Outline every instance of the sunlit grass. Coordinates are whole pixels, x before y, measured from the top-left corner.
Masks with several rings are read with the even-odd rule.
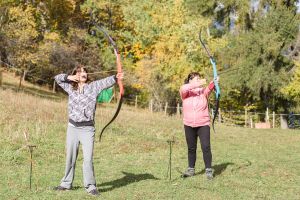
[[[197,176],[187,179],[180,178],[180,172],[185,170],[187,166],[187,152],[181,119],[177,117],[168,117],[160,113],[150,113],[146,110],[138,109],[124,105],[116,121],[104,132],[101,143],[96,142],[94,153],[94,162],[97,184],[102,199],[300,199],[300,131],[274,129],[264,130],[230,127],[220,125],[216,126],[217,133],[212,135],[213,164],[216,174],[214,181],[207,181],[203,172],[203,163],[200,149],[198,149],[198,158],[196,168]],[[0,156],[1,160],[0,189],[0,199],[87,199],[93,198],[87,195],[83,188],[82,167],[82,151],[79,152],[74,184],[74,190],[67,192],[53,192],[52,187],[57,186],[64,173],[65,159],[65,140],[67,121],[67,100],[54,101],[22,93],[17,93],[8,89],[0,90]],[[99,132],[112,116],[115,110],[115,105],[98,105],[96,116],[96,140],[98,140]],[[29,191],[29,167],[30,163],[29,154],[23,134],[24,130],[29,132],[31,143],[38,146],[33,153],[33,190]],[[172,157],[172,181],[168,181],[167,173],[169,157],[169,147],[167,141],[173,137],[175,141]]]

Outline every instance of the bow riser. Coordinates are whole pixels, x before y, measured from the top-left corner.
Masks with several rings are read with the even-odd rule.
[[[216,65],[215,61],[211,58],[210,57],[210,61],[213,67],[213,74],[214,80],[212,81],[214,81],[216,98],[219,98],[220,94],[220,88],[217,81],[215,80],[217,77],[218,76],[217,71]]]
[[[118,73],[122,73],[122,70],[121,57],[119,53],[117,53],[117,71]],[[119,86],[120,93],[120,97],[124,95],[124,89],[123,84],[121,79],[118,79],[117,82]]]
[[[201,44],[205,50],[208,56],[213,67],[213,74],[214,80],[213,80],[215,88],[216,102],[215,111],[213,117],[212,126],[215,133],[214,123],[216,118],[218,114],[219,106],[220,93],[220,88],[216,79],[218,77],[216,64],[213,57],[208,49],[204,43],[201,37],[201,31],[199,34],[199,39]]]

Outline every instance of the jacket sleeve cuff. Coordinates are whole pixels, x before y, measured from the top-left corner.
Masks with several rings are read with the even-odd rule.
[[[65,81],[63,82],[69,82],[68,78],[68,74],[65,75],[63,80]]]
[[[208,88],[210,89],[208,90],[213,90],[215,87],[214,82],[212,80],[209,84]]]

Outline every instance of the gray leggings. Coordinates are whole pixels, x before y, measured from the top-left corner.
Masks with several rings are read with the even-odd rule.
[[[93,159],[93,150],[94,146],[95,128],[92,126],[76,127],[69,123],[68,125],[66,143],[66,165],[65,174],[61,181],[61,186],[67,188],[72,188],[72,183],[74,179],[76,161],[78,154],[79,144],[82,144],[83,158],[83,165],[84,187],[89,191],[96,188],[96,183],[94,174]]]

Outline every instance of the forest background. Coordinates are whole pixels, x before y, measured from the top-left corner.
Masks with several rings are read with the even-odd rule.
[[[17,69],[16,74],[22,75],[24,79],[32,83],[52,87],[55,75],[59,73],[70,73],[76,64],[81,64],[87,66],[93,79],[104,77],[115,73],[115,58],[110,44],[102,33],[90,34],[95,30],[91,23],[91,15],[100,24],[107,29],[110,35],[114,38],[121,53],[125,75],[125,98],[138,97],[140,102],[147,104],[151,99],[155,109],[163,108],[166,102],[175,107],[180,101],[178,91],[187,75],[193,71],[199,71],[207,80],[212,80],[212,68],[208,58],[199,43],[198,36],[200,29],[216,60],[220,77],[221,97],[220,107],[224,110],[242,110],[264,112],[267,108],[277,113],[300,112],[300,65],[299,2],[291,0],[224,0],[220,1],[210,0],[105,0],[99,1],[83,0],[0,0],[0,53],[1,67],[8,69]]]

